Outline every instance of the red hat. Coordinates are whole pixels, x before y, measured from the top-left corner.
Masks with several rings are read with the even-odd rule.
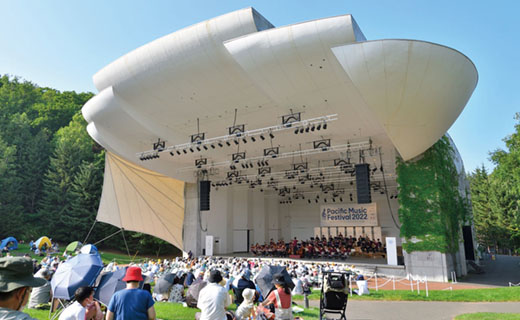
[[[126,282],[135,281],[143,281],[142,272],[141,273],[141,268],[137,267],[133,266],[135,267],[130,267],[127,269],[125,277],[121,280]]]

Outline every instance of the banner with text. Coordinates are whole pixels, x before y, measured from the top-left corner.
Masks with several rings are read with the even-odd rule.
[[[348,204],[328,205],[324,205],[320,207],[321,219],[321,227],[348,226],[378,226],[377,211],[376,203],[371,203],[369,204]]]

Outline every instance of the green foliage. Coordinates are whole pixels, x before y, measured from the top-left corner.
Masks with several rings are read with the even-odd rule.
[[[485,246],[492,246],[496,248],[520,250],[520,123],[517,123],[513,134],[504,139],[506,150],[499,149],[491,153],[491,158],[496,166],[491,174],[487,174],[485,168],[478,168],[471,175],[472,199],[476,231],[480,243]],[[516,121],[520,120],[520,114],[515,114]]]
[[[453,159],[453,151],[449,139],[445,136],[424,153],[419,160],[406,162],[397,158],[397,181],[399,185],[399,216],[401,224],[401,236],[405,238],[407,242],[402,245],[407,252],[420,251],[439,251],[445,253],[457,252],[460,235],[461,224],[467,219],[467,207],[458,189],[458,176]]]
[[[471,313],[459,315],[455,317],[455,320],[510,320],[519,320],[520,318],[520,314],[518,313],[515,314],[511,313],[494,313],[484,312],[481,312],[477,313]]]
[[[2,219],[0,226],[0,239],[10,235],[29,241],[45,234],[64,244],[77,240],[83,241],[95,219],[102,189],[104,165],[104,152],[90,137],[86,130],[86,124],[79,110],[94,95],[90,93],[62,92],[49,88],[41,88],[33,83],[4,75],[0,77],[0,213]],[[131,252],[178,253],[171,245],[147,235],[129,232],[125,232]],[[89,238],[89,242],[96,242],[117,231],[116,227],[98,222]],[[118,249],[124,248],[122,235],[118,235],[100,245]]]

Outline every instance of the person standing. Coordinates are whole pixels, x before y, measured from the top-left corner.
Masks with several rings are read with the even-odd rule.
[[[45,279],[33,277],[33,266],[32,262],[29,258],[19,257],[0,258],[0,319],[19,320],[36,320],[25,313],[21,312],[28,302],[32,287],[39,287],[46,283]]]
[[[156,320],[156,315],[153,298],[150,293],[139,288],[139,282],[143,280],[141,269],[135,266],[128,268],[125,276],[122,280],[127,283],[126,288],[115,293],[111,299],[108,306],[106,320]]]

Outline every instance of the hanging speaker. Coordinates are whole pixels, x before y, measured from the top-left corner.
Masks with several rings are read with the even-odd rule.
[[[200,211],[209,211],[210,209],[210,188],[211,182],[209,181],[200,181],[199,184],[199,199]]]
[[[356,183],[357,195],[357,200],[358,204],[362,204],[371,203],[370,177],[369,164],[355,164]]]

